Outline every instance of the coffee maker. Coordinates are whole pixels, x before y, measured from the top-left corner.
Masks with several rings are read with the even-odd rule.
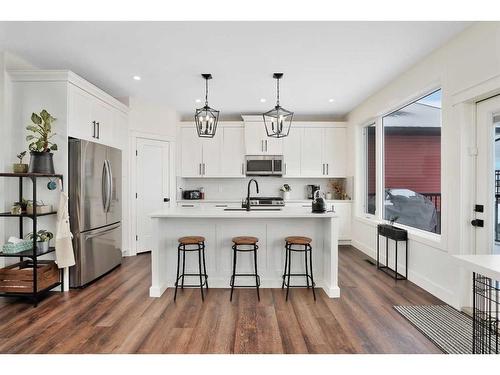
[[[307,185],[307,199],[314,199],[314,196],[315,192],[320,190],[320,186],[318,185]]]

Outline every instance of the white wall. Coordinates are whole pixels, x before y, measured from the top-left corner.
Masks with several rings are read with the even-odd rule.
[[[474,121],[453,104],[462,92],[500,75],[500,23],[479,23],[472,26],[422,60],[353,110],[348,116],[350,148],[349,169],[355,176],[355,206],[352,229],[353,244],[373,257],[376,247],[376,228],[374,220],[366,220],[362,214],[362,187],[363,176],[362,159],[363,151],[360,126],[370,119],[388,112],[437,87],[441,87],[443,95],[442,125],[442,191],[443,199],[442,234],[441,239],[410,232],[410,254],[409,279],[455,307],[460,307],[464,291],[463,275],[455,265],[450,255],[473,252],[473,233],[470,225],[472,202],[471,192],[473,172],[472,167],[473,158],[468,154],[468,147],[474,146]]]
[[[164,136],[175,139],[176,133],[176,126],[179,121],[179,117],[176,111],[160,103],[147,102],[131,97],[129,101],[130,110],[129,115],[129,120],[130,130],[136,132],[147,133]]]

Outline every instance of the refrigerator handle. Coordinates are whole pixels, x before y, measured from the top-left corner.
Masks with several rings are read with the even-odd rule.
[[[113,184],[112,179],[112,173],[110,164],[109,160],[105,160],[106,165],[107,169],[107,175],[106,173],[107,179],[107,185],[106,183],[107,191],[107,200],[105,212],[109,212],[111,204],[113,187],[112,184]]]
[[[84,240],[87,240],[92,238],[97,237],[102,235],[113,231],[120,227],[120,224],[116,224],[114,225],[101,230],[92,231],[91,233],[82,233]]]
[[[108,182],[107,175],[108,173],[106,159],[103,164],[102,176],[101,183],[101,195],[103,208],[104,212],[106,212],[107,204],[107,180]]]

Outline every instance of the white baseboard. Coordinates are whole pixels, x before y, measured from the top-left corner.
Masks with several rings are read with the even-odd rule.
[[[434,282],[428,278],[410,268],[408,270],[408,280],[412,282],[431,294],[447,303],[456,308],[459,308],[460,306],[457,296],[451,291]],[[352,240],[352,246],[356,248],[372,258],[376,260],[376,250],[371,248],[367,245],[355,240]],[[398,266],[402,270],[404,270],[404,265],[399,265],[399,261]]]

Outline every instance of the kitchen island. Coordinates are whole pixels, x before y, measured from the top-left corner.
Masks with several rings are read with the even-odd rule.
[[[174,286],[176,273],[178,237],[198,235],[205,237],[207,271],[210,288],[229,288],[232,260],[231,239],[236,236],[254,236],[259,238],[258,265],[262,288],[281,288],[285,256],[284,239],[288,236],[306,236],[312,238],[313,256],[313,267],[316,286],[323,289],[330,298],[340,297],[338,282],[338,218],[334,212],[315,213],[299,208],[289,208],[265,210],[255,209],[248,211],[232,209],[171,208],[150,214],[153,221],[152,260],[152,284],[150,290],[150,297],[160,297],[167,288]],[[238,255],[238,272],[245,272],[254,270],[251,255]],[[304,272],[304,256],[298,253],[292,256],[292,272]],[[186,272],[197,272],[197,256],[186,256]],[[296,277],[291,284],[304,285],[306,280],[302,277]]]

